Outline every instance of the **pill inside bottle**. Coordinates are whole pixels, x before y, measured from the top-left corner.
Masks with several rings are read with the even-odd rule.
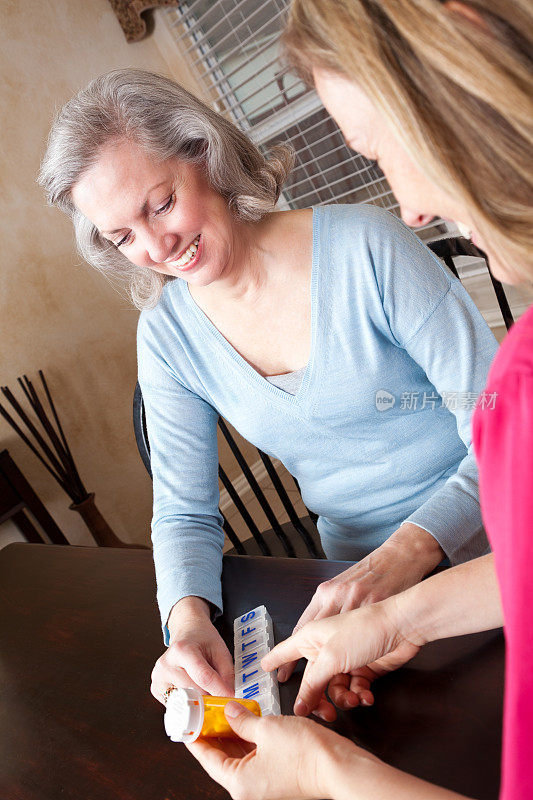
[[[225,717],[224,708],[228,702],[236,702],[248,709],[258,716],[262,716],[259,704],[253,700],[247,700],[228,697],[220,697],[205,695],[193,688],[174,688],[167,694],[166,708],[164,722],[166,732],[172,741],[190,743],[199,738],[217,737],[239,739],[237,735],[230,726]]]

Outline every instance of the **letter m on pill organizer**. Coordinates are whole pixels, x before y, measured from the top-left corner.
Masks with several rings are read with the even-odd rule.
[[[271,618],[264,606],[260,606],[234,619],[235,686],[235,694],[236,698],[253,699],[258,702],[263,716],[280,714],[279,692],[277,678],[274,673],[267,673],[263,671],[260,664],[261,660],[270,650],[274,645],[273,627]]]

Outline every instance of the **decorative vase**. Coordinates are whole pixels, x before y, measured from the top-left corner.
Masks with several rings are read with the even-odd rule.
[[[0,404],[0,414],[15,431],[72,500],[70,508],[79,513],[99,546],[144,549],[151,549],[144,545],[126,544],[114,533],[94,503],[94,493],[88,493],[82,481],[75,463],[43,372],[38,370],[43,389],[49,405],[49,412],[45,409],[31,381],[25,376],[17,379],[31,408],[42,427],[40,431],[33,418],[27,413],[8,387],[0,387],[1,391],[27,432],[21,429],[19,422]]]

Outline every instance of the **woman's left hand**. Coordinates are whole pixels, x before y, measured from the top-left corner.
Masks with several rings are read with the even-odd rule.
[[[277,800],[293,798],[324,798],[332,796],[329,784],[332,770],[327,767],[331,757],[345,761],[350,759],[356,749],[352,742],[308,719],[282,716],[258,717],[238,704],[230,702],[226,707],[226,717],[231,726],[242,741],[227,739],[213,739],[199,740],[186,746],[212,778],[226,789],[234,800]]]
[[[380,601],[409,588],[419,582],[437,566],[446,555],[434,537],[422,528],[410,523],[405,523],[378,548],[356,564],[333,578],[319,585],[310,603],[304,611],[293,631],[297,632],[307,622],[331,616]],[[347,692],[351,690],[349,707],[353,707],[353,694],[357,695],[360,701],[367,705],[373,703],[373,696],[369,689],[373,674],[362,669],[360,676],[352,676],[351,682],[346,676],[340,676],[331,687],[330,696],[335,704],[343,708]],[[285,682],[292,674],[296,661],[282,666],[278,672],[278,679]],[[334,718],[334,713],[327,718]]]

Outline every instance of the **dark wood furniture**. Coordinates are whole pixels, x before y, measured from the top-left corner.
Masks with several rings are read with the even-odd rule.
[[[9,520],[13,522],[28,542],[44,544],[45,540],[26,513],[28,509],[52,543],[68,545],[68,541],[9,454],[8,449],[0,451],[0,524]]]
[[[307,509],[309,515],[300,519],[270,457],[256,447],[256,451],[264,466],[270,482],[269,486],[276,493],[290,521],[284,525],[279,522],[274,511],[240,449],[225,420],[219,416],[218,426],[240,468],[271,529],[266,531],[260,530],[261,522],[254,520],[247,506],[240,497],[227,473],[220,463],[218,471],[220,480],[230,497],[250,535],[243,543],[222,512],[224,531],[233,545],[232,554],[324,558],[316,523],[318,517]],[[133,404],[133,425],[138,451],[148,473],[152,478],[150,448],[144,403],[141,388],[138,381],[134,389]],[[300,491],[297,481],[293,478],[296,488]]]
[[[493,276],[486,253],[476,246],[469,240],[461,236],[455,237],[445,237],[427,243],[428,248],[434,252],[444,262],[457,278],[460,278],[453,258],[460,256],[471,256],[485,261],[490,278],[496,297],[497,302],[505,325],[508,331],[514,323],[512,312],[502,283]]]
[[[0,552],[1,703],[0,708],[0,797],[4,800],[80,800],[186,800],[227,798],[227,794],[206,775],[183,746],[171,743],[163,732],[162,707],[149,694],[150,672],[163,647],[156,605],[152,558],[146,551],[108,548],[70,548],[14,543]],[[503,671],[503,640],[499,631],[444,641],[427,647],[411,664],[377,683],[375,707],[342,713],[335,728],[396,766],[480,800],[497,800]],[[231,556],[224,559],[223,588],[225,611],[219,626],[227,641],[232,642],[231,622],[239,614],[264,601],[272,616],[277,640],[287,636],[318,584],[348,567],[346,562]],[[299,679],[296,675],[281,690],[282,710],[290,714]]]

